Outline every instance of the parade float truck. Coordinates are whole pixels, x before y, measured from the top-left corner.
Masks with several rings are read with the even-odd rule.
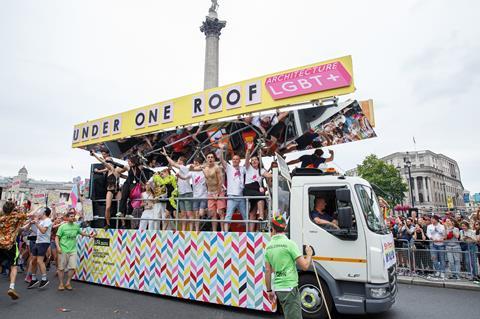
[[[73,147],[88,150],[109,149],[112,157],[122,159],[135,153],[145,159],[145,167],[161,167],[167,164],[160,150],[165,148],[172,157],[183,155],[190,161],[211,151],[228,158],[234,153],[244,156],[248,143],[255,143],[255,152],[263,154],[264,162],[272,162],[272,178],[265,184],[269,215],[282,214],[288,219],[288,235],[298,246],[311,245],[315,252],[310,270],[299,272],[299,288],[304,316],[310,318],[327,318],[327,309],[330,313],[361,314],[387,311],[395,301],[397,292],[393,238],[385,223],[375,193],[366,180],[311,168],[297,168],[290,172],[284,157],[293,159],[302,151],[374,137],[372,109],[363,107],[355,101],[338,102],[336,97],[354,92],[351,56],[347,56],[237,83],[174,99],[76,125],[73,134]],[[97,229],[96,239],[79,238],[76,280],[202,302],[273,312],[278,308],[268,300],[265,282],[265,247],[270,239],[269,224],[249,233],[244,226],[232,227],[230,232],[161,230]],[[323,197],[327,204],[326,213],[337,216],[338,227],[322,228],[309,217],[317,197]],[[98,208],[94,215],[103,215]]]

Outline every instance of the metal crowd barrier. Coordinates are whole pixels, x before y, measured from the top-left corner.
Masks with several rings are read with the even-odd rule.
[[[433,279],[474,280],[478,278],[480,267],[480,254],[477,248],[474,247],[462,241],[444,241],[442,245],[436,245],[432,240],[419,241],[395,240],[395,248],[397,260],[397,272],[399,275],[412,276],[422,276]]]

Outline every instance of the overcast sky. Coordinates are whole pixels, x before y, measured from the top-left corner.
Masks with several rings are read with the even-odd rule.
[[[356,88],[355,99],[374,99],[378,138],[332,147],[336,152],[336,163],[343,169],[353,168],[371,153],[384,156],[396,151],[414,150],[413,135],[417,141],[416,150],[426,149],[449,156],[458,162],[464,187],[473,192],[480,192],[478,124],[480,113],[477,96],[480,85],[480,1],[423,0],[419,1],[347,1],[219,0],[219,17],[227,21],[220,43],[220,85],[346,55],[352,55]],[[26,165],[31,178],[67,181],[77,174],[87,178],[91,159],[87,152],[70,148],[73,124],[203,90],[204,37],[198,29],[210,6],[210,0],[169,1],[147,0],[125,1],[118,0],[72,1],[0,0],[0,176],[15,176],[21,166]]]

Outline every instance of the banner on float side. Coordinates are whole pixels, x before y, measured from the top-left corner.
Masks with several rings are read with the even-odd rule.
[[[355,92],[351,55],[343,57],[296,68],[232,84],[142,107],[129,111],[80,124],[74,126],[72,142],[72,147],[80,147],[174,128],[243,114],[299,104],[328,97],[342,95]]]
[[[251,232],[247,233],[158,231],[122,230],[106,230],[96,229],[97,235],[95,239],[80,236],[77,245],[77,264],[76,279],[93,283],[180,298],[231,306],[267,311],[276,311],[276,307],[270,303],[266,290],[265,277],[265,248],[269,238],[268,234]]]

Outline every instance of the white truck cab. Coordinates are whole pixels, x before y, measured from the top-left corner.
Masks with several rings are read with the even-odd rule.
[[[386,225],[375,194],[369,183],[363,179],[356,177],[326,175],[317,169],[295,169],[290,175],[280,167],[280,173],[274,172],[274,189],[278,189],[278,196],[273,195],[274,209],[289,216],[289,236],[301,247],[307,244],[314,248],[313,264],[316,269],[325,294],[325,299],[330,310],[334,307],[338,313],[353,314],[376,313],[388,310],[395,301],[397,291],[395,271],[395,258],[392,234]],[[299,287],[305,318],[326,318],[327,314],[318,286],[318,280],[312,267],[310,271],[299,273],[300,280]],[[326,203],[324,213],[329,215],[339,227],[318,225],[312,217],[317,198],[322,198]]]

